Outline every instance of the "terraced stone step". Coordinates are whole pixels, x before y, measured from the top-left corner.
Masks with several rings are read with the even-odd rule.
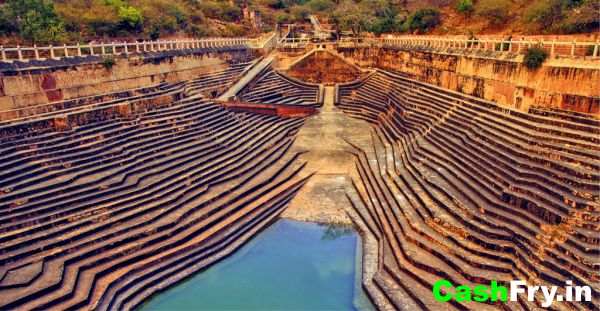
[[[295,135],[303,124],[305,115],[267,115],[250,112],[234,112],[208,99],[203,95],[232,82],[251,64],[237,64],[227,69],[177,86],[178,91],[185,90],[181,98],[164,104],[90,120],[58,132],[46,115],[4,126],[0,150],[3,171],[0,175],[0,309],[46,309],[133,308],[154,293],[209,265],[233,250],[276,217],[306,181],[300,154],[290,151]],[[318,89],[289,82],[287,97],[273,104],[279,107],[288,102],[300,103],[312,96],[313,103]],[[100,115],[114,103],[90,103],[92,113]],[[71,111],[63,111],[70,118],[80,118],[82,112],[76,107]],[[135,95],[118,100],[136,101]],[[160,92],[170,88],[166,85],[160,85]]]
[[[600,289],[597,285],[600,275],[592,262],[600,250],[597,238],[600,219],[596,195],[599,191],[596,170],[598,164],[597,143],[598,123],[577,114],[569,118],[565,112],[543,113],[539,111],[528,113],[508,111],[488,102],[412,80],[397,74],[378,70],[361,81],[340,85],[337,106],[351,116],[373,123],[372,150],[355,147],[358,175],[356,182],[363,204],[355,204],[358,216],[378,239],[383,264],[373,280],[392,302],[402,297],[426,309],[437,309],[436,302],[429,300],[432,281],[438,278],[450,279],[455,283],[484,283],[494,280],[524,279],[536,284],[550,284],[562,287],[561,280],[571,279],[578,284],[591,286],[597,298]],[[535,309],[540,300],[534,304],[521,299],[514,307],[521,309]],[[559,310],[579,309],[575,303],[564,302],[554,305]],[[421,292],[415,284],[422,284]],[[455,304],[460,309],[468,307]]]

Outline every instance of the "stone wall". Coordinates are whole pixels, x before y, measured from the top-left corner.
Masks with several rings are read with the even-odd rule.
[[[490,51],[486,51],[487,55],[462,55],[437,52],[364,47],[366,48],[339,48],[339,52],[364,67],[375,67],[400,72],[418,80],[486,99],[494,101],[503,106],[525,110],[532,106],[544,106],[600,115],[600,63],[596,61],[588,61],[572,59],[548,59],[540,69],[530,70],[522,64],[522,55],[510,55],[499,53],[492,55]]]
[[[162,82],[177,82],[191,79],[197,77],[203,73],[227,68],[229,61],[249,60],[256,56],[253,51],[245,49],[221,52],[190,53],[186,54],[157,53],[116,58],[113,67],[106,66],[103,59],[95,59],[91,61],[80,61],[73,60],[71,64],[63,62],[46,66],[30,66],[19,69],[0,70],[0,111],[34,106],[69,99],[155,85]]]

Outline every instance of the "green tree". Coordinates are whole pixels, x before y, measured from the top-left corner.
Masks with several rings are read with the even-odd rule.
[[[7,17],[14,22],[15,27],[18,31],[20,36],[24,39],[31,41],[33,44],[43,42],[59,41],[64,39],[65,32],[63,23],[56,14],[52,1],[46,0],[10,0],[6,2],[7,8]]]
[[[456,5],[456,10],[460,13],[467,15],[473,12],[474,8],[472,0],[459,0]]]
[[[375,19],[373,12],[366,10],[358,4],[351,0],[346,0],[338,5],[332,15],[335,24],[342,30],[350,30],[354,35],[358,35],[372,24]]]
[[[405,17],[399,14],[394,15],[390,15],[381,17],[376,17],[369,30],[376,34],[389,33],[393,32],[400,31],[402,27],[402,25],[405,21]]]
[[[410,15],[403,26],[403,30],[412,31],[416,31],[425,32],[433,28],[439,24],[441,20],[439,10],[432,8],[424,8],[416,11]]]
[[[118,15],[120,19],[120,23],[122,27],[128,30],[141,30],[143,18],[141,12],[137,8],[130,6],[122,6],[118,8]]]

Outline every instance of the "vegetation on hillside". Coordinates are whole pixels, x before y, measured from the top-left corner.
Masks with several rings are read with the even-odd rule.
[[[266,23],[283,23],[304,22],[311,13],[331,22],[336,29],[358,33],[368,31],[376,34],[396,32],[405,33],[426,33],[430,32],[462,34],[488,32],[499,32],[529,34],[563,34],[592,32],[600,30],[600,1],[593,0],[432,0],[260,0],[254,0],[251,5],[261,12]]]
[[[430,0],[247,0],[36,0],[6,0],[0,6],[0,37],[5,41],[30,44],[69,41],[107,40],[131,37],[147,39],[175,36],[237,36],[272,30],[275,24],[306,22],[310,14],[315,14],[339,31],[350,31],[356,34],[364,32],[380,33],[451,33],[460,34],[490,32],[531,33],[577,33],[598,31],[600,26],[600,0],[448,0],[444,1]],[[242,11],[245,6],[260,13],[263,23],[263,29],[254,29],[248,20],[244,20]]]
[[[153,39],[165,36],[180,35],[205,36],[237,36],[247,34],[250,27],[242,22],[242,11],[239,5],[232,4],[228,1],[212,0],[204,1],[186,0],[21,0],[8,0],[0,6],[0,36],[7,37],[11,36],[19,38],[28,43],[44,43],[65,41],[131,37]]]
[[[532,24],[540,31],[568,33],[574,33],[592,31],[598,31],[600,26],[600,2],[596,0],[545,0],[543,1],[536,1],[525,11],[524,19]]]
[[[34,43],[41,41],[57,41],[63,38],[65,34],[64,25],[62,19],[58,16],[52,3],[48,1],[32,0],[8,0],[2,7],[0,14],[0,35],[8,35],[14,33],[19,34],[23,39],[28,40]]]

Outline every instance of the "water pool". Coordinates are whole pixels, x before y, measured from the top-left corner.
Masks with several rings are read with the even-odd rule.
[[[140,311],[210,310],[372,310],[358,283],[360,274],[359,237],[355,231],[351,229],[287,220],[279,220],[254,238],[231,256],[168,290],[157,295],[141,306]]]

